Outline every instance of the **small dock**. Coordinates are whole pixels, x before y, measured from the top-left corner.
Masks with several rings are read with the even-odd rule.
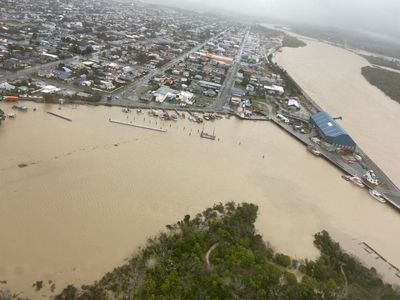
[[[215,135],[213,135],[206,133],[202,131],[200,135],[201,138],[209,139],[211,140],[215,140],[216,136],[215,138]]]
[[[49,111],[46,113],[62,119],[67,121],[72,122],[72,119],[69,118],[58,114],[53,112],[49,112]]]
[[[215,128],[212,134],[206,133],[204,130],[204,125],[203,128],[201,132],[200,137],[203,138],[211,140],[215,140],[216,139],[215,132]]]
[[[159,132],[167,132],[167,130],[166,129],[151,127],[142,125],[138,125],[126,122],[115,120],[109,119],[109,122],[122,125],[134,127],[144,129],[146,129]]]

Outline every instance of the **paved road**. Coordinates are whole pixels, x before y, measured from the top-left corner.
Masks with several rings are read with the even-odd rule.
[[[151,71],[147,74],[141,78],[133,82],[126,88],[121,91],[114,94],[115,95],[120,96],[129,100],[137,101],[138,97],[136,93],[136,90],[139,86],[146,85],[151,78],[158,76],[160,76],[165,73],[165,71],[182,61],[191,54],[199,50],[207,44],[207,43],[216,39],[226,32],[225,30],[217,35],[209,39],[185,53],[172,60],[160,68],[155,69]]]
[[[243,38],[240,48],[235,58],[235,62],[231,67],[228,72],[224,82],[221,88],[221,91],[215,102],[211,107],[217,110],[221,110],[228,102],[230,100],[232,88],[234,87],[237,72],[239,71],[241,63],[241,59],[246,42],[249,35],[250,30],[248,30]]]
[[[53,69],[56,66],[60,63],[64,63],[67,64],[73,61],[78,60],[83,56],[78,55],[68,59],[53,61],[55,62],[50,62],[46,64],[39,65],[24,69],[16,71],[7,71],[1,74],[0,76],[0,80],[10,80],[27,76],[40,71]]]

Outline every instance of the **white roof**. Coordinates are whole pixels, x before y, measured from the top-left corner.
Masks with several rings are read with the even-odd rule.
[[[298,108],[300,108],[300,105],[297,100],[293,99],[289,99],[288,102],[288,106],[294,106]]]
[[[276,85],[271,85],[273,86],[264,86],[265,89],[276,91],[282,93],[284,93],[284,88],[280,86]]]

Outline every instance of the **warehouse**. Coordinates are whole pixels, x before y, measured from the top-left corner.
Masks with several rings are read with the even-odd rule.
[[[312,125],[316,128],[322,137],[324,139],[331,144],[337,147],[353,150],[357,147],[353,140],[345,131],[328,113],[324,112],[318,112],[310,117],[310,121]]]

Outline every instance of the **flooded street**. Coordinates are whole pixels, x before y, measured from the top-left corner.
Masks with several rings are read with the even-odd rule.
[[[37,107],[37,111],[19,112],[15,120],[8,120],[0,126],[0,280],[7,280],[7,284],[0,285],[33,299],[51,295],[47,281],[52,279],[58,291],[70,282],[78,285],[90,283],[120,264],[150,237],[164,229],[166,224],[174,223],[186,214],[196,214],[216,202],[243,201],[256,203],[260,207],[257,227],[261,234],[279,251],[297,258],[315,258],[318,254],[312,243],[314,233],[326,228],[348,251],[356,254],[370,266],[374,266],[389,282],[400,283],[392,270],[362,249],[358,243],[366,242],[395,265],[400,266],[400,240],[394,238],[400,227],[399,213],[371,198],[366,191],[349,184],[340,178],[341,173],[325,161],[312,155],[299,143],[272,123],[264,122],[243,122],[234,118],[206,123],[205,129],[210,132],[214,129],[219,141],[201,139],[198,132],[203,126],[184,120],[176,122],[164,122],[135,111],[127,115],[118,108],[78,106],[66,106],[58,111],[56,105],[25,104],[28,108]],[[325,106],[335,114],[343,114],[345,125],[372,157],[395,177],[397,171],[387,148],[380,153],[381,144],[368,149],[368,140],[374,137],[373,131],[363,140],[361,127],[351,127],[359,121],[361,110],[354,121],[335,101],[330,107],[319,98],[315,99]],[[150,126],[162,126],[169,131],[163,133],[109,123],[108,118]],[[31,285],[38,280],[43,280],[46,284],[43,290],[35,292]],[[71,118],[71,123],[47,114],[49,110]],[[0,103],[0,108],[7,112],[11,111],[11,104]],[[388,120],[382,127],[397,124],[394,120]],[[391,104],[385,98],[380,111]],[[355,99],[350,106],[358,106]],[[384,137],[389,139],[390,131]],[[379,99],[367,100],[372,103]]]

